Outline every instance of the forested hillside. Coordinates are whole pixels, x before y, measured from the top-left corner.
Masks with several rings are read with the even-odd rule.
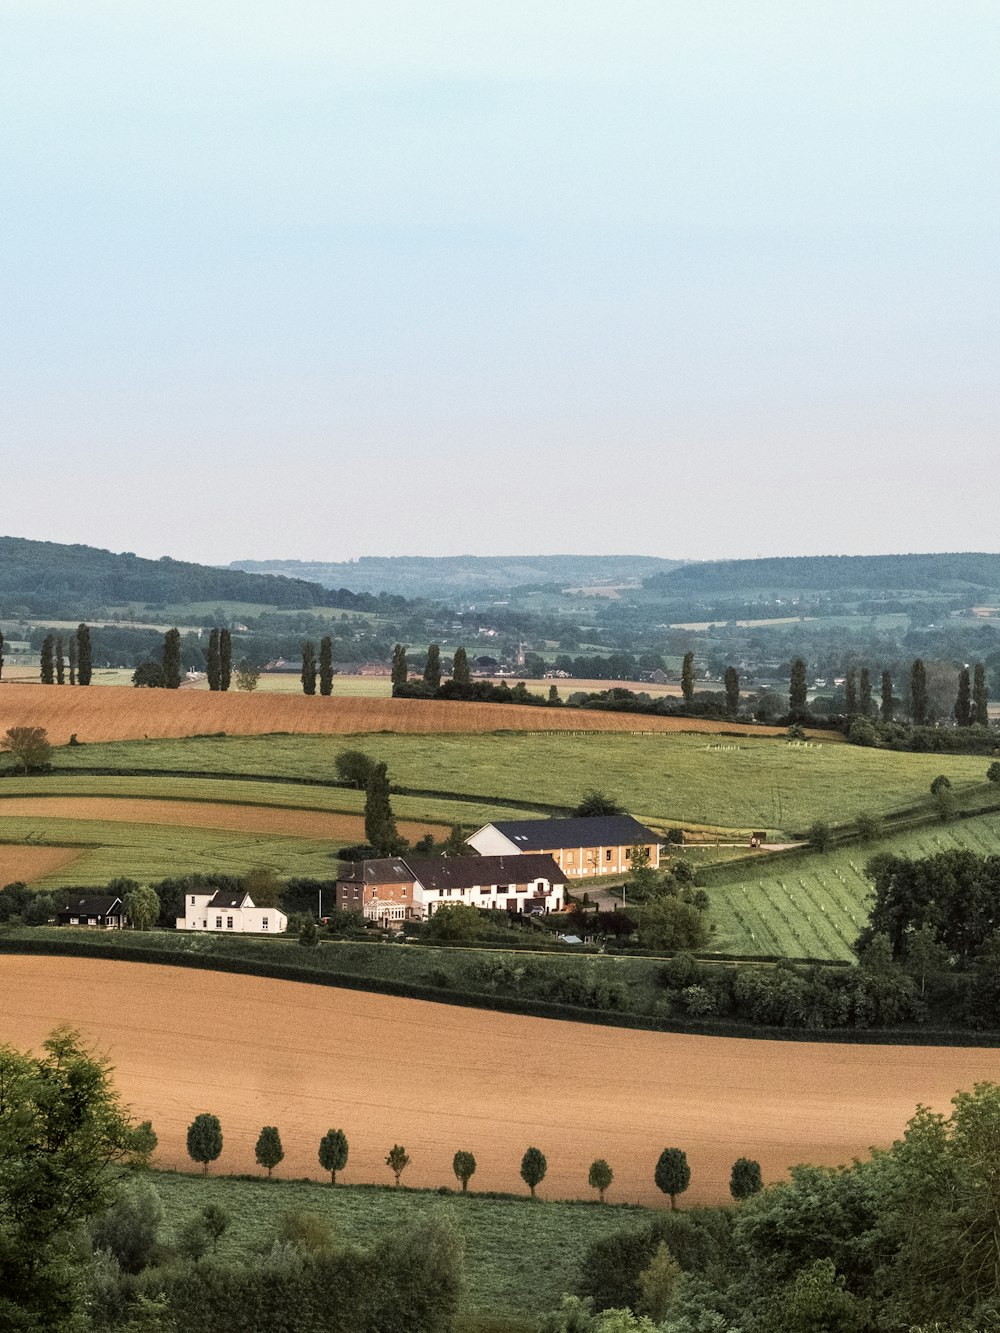
[[[1000,589],[1000,553],[950,553],[858,556],[785,557],[693,563],[648,575],[643,584],[649,590],[671,596],[783,592],[824,592],[878,594],[910,592],[954,593],[977,589],[995,596]]]

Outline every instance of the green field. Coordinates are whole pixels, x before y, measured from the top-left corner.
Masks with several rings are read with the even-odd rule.
[[[532,1314],[557,1307],[562,1294],[574,1288],[582,1256],[591,1242],[623,1227],[638,1227],[656,1214],[636,1206],[554,1202],[453,1195],[443,1196],[429,1191],[277,1181],[157,1173],[152,1179],[165,1207],[164,1236],[169,1242],[188,1216],[210,1202],[219,1204],[230,1215],[230,1226],[219,1246],[223,1257],[250,1256],[271,1240],[281,1213],[306,1209],[327,1218],[339,1238],[364,1244],[377,1232],[433,1215],[445,1217],[457,1227],[464,1241],[468,1310],[488,1314]]]
[[[970,850],[981,856],[1000,854],[1000,815],[983,815],[944,825],[930,824],[865,845],[856,843],[824,854],[814,853],[776,861],[761,860],[753,877],[709,888],[715,932],[713,948],[746,955],[781,955],[826,959],[852,959],[852,945],[867,919],[871,886],[864,874],[864,865],[875,852],[920,857],[951,849]]]
[[[359,737],[264,736],[121,742],[61,748],[54,757],[58,769],[92,765],[123,769],[245,773],[252,776],[331,777],[339,750],[358,747],[387,763],[393,783],[432,792],[448,792],[510,807],[524,800],[571,808],[587,787],[600,786],[634,814],[659,824],[704,825],[743,830],[757,827],[775,834],[795,834],[820,817],[834,824],[851,821],[863,810],[878,814],[920,803],[930,809],[929,784],[938,773],[948,774],[959,797],[984,781],[988,760],[982,757],[909,754],[860,748],[835,742],[790,743],[783,739],[710,737],[688,734],[647,735],[494,733],[483,735],[367,735]]]

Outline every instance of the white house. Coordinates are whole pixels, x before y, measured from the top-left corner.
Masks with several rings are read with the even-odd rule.
[[[656,870],[660,864],[660,837],[629,815],[511,821],[499,821],[486,825],[467,839],[468,844],[485,857],[545,854],[553,858],[565,878],[625,874],[631,870],[633,847],[645,848],[649,865]]]
[[[564,881],[552,857],[515,855],[424,858],[384,858],[345,865],[338,876],[336,891],[338,910],[361,911],[366,918],[381,923],[428,918],[441,905],[458,904],[528,915],[561,910],[564,905]]]
[[[185,896],[185,915],[176,919],[176,929],[201,930],[222,933],[243,933],[276,934],[286,932],[287,916],[275,907],[256,907],[246,891],[217,891],[213,893],[190,893]]]

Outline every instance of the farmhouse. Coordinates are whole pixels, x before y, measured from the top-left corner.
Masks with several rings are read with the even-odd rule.
[[[386,858],[346,864],[338,876],[336,888],[337,909],[362,911],[366,919],[378,922],[427,919],[439,906],[460,903],[481,908],[528,914],[561,910],[564,900],[564,881],[552,857],[541,855],[473,856],[446,858]]]
[[[275,907],[256,907],[249,894],[241,890],[235,892],[193,893],[185,896],[185,915],[176,919],[176,929],[216,931],[222,933],[283,933],[287,927],[287,916]]]
[[[635,846],[645,847],[651,867],[658,868],[660,863],[660,841],[657,835],[629,815],[561,819],[505,821],[485,825],[466,841],[484,856],[544,853],[552,857],[566,878],[626,873],[631,868],[632,850]]]
[[[55,915],[59,925],[81,926],[102,929],[122,929],[126,922],[124,907],[120,897],[108,895],[86,897],[72,896],[66,906]]]

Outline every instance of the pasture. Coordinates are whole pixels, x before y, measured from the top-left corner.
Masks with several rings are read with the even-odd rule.
[[[549,1158],[542,1199],[586,1199],[589,1162],[603,1155],[615,1170],[612,1200],[662,1206],[652,1168],[667,1143],[685,1148],[693,1173],[685,1204],[727,1201],[730,1164],[740,1154],[760,1159],[765,1180],[780,1179],[796,1161],[839,1164],[898,1137],[918,1101],[943,1111],[957,1090],[1000,1075],[1000,1054],[992,1049],[833,1045],[657,1033],[574,1024],[218,972],[89,959],[4,956],[0,968],[0,1004],[7,1041],[34,1049],[57,1023],[70,1022],[114,1064],[118,1086],[139,1119],[151,1118],[159,1137],[158,1165],[188,1168],[184,1134],[195,1114],[209,1110],[221,1118],[225,1146],[216,1170],[229,1173],[253,1172],[255,1138],[264,1123],[279,1126],[286,1154],[278,1176],[324,1178],[315,1155],[319,1138],[331,1125],[345,1128],[352,1149],[343,1183],[390,1183],[384,1157],[391,1143],[403,1143],[412,1158],[405,1183],[430,1188],[452,1184],[451,1159],[459,1147],[475,1153],[477,1189],[519,1191],[518,1165],[526,1146],[537,1145]]]

